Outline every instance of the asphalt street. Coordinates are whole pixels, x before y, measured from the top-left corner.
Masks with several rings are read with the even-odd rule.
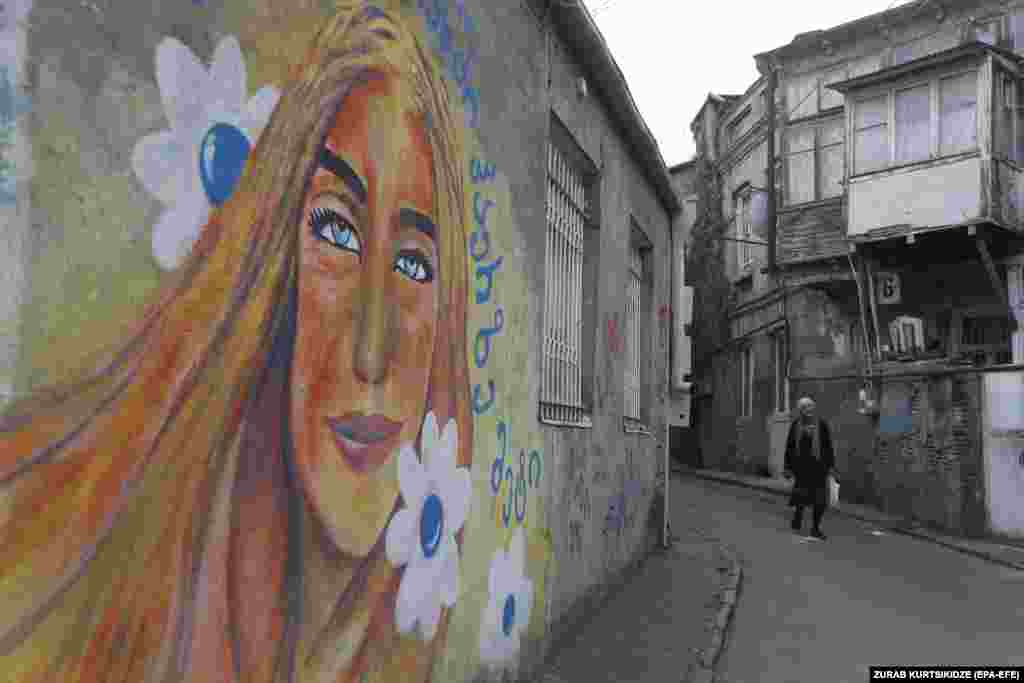
[[[726,647],[717,668],[721,683],[860,683],[868,680],[869,665],[1024,665],[1024,571],[1011,570],[925,541],[886,532],[866,522],[827,514],[822,528],[829,538],[822,542],[794,534],[788,527],[790,508],[776,495],[690,478],[674,479],[672,495],[673,519],[682,511],[690,524],[701,527],[736,551],[744,565],[745,579]]]

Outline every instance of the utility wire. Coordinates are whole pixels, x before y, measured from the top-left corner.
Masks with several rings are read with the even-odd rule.
[[[593,15],[599,14],[612,7],[619,1],[617,0],[605,0],[604,3],[594,7],[590,10]]]

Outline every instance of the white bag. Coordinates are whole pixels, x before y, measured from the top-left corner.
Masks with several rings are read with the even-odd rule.
[[[837,507],[839,500],[839,484],[835,477],[831,475],[828,475],[828,507]]]

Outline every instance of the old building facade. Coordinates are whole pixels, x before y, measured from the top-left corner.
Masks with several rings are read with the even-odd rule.
[[[1024,406],[1020,402],[1022,352],[1016,322],[1020,304],[1022,99],[1020,94],[1024,7],[1015,2],[916,2],[826,30],[802,34],[783,47],[755,56],[761,77],[740,97],[710,97],[692,124],[699,154],[710,171],[700,190],[703,206],[694,237],[723,245],[721,264],[729,290],[721,306],[695,313],[723,320],[728,331],[713,349],[697,349],[715,359],[696,368],[701,451],[707,466],[777,474],[781,468],[786,430],[796,398],[809,394],[834,424],[845,497],[942,527],[972,534],[1024,535],[1019,429],[1024,428]]]
[[[15,0],[0,7],[0,452],[0,681],[178,680],[530,681],[552,647],[631,565],[663,539],[673,280],[673,222],[679,207],[667,169],[594,22],[581,3],[533,0],[494,3],[457,0],[113,0],[101,3]]]

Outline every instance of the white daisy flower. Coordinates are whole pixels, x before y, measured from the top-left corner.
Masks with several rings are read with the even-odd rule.
[[[230,36],[220,40],[208,71],[190,49],[174,38],[165,37],[156,50],[156,70],[157,82],[170,128],[142,138],[135,146],[131,163],[135,173],[148,192],[164,204],[165,208],[153,230],[153,254],[159,266],[167,271],[177,267],[188,253],[207,219],[211,206],[219,206],[230,196],[241,175],[248,156],[277,104],[279,93],[272,85],[262,88],[247,100],[247,78],[244,60],[237,38]]]
[[[492,560],[489,575],[489,598],[484,610],[480,635],[480,653],[483,663],[495,665],[513,661],[519,650],[522,634],[529,624],[533,588],[533,584],[526,576],[526,542],[524,529],[520,527],[516,530],[507,553],[499,547]]]
[[[456,602],[459,584],[459,557],[455,534],[462,528],[469,510],[471,498],[471,482],[468,468],[457,467],[458,435],[456,422],[450,419],[440,435],[435,415],[428,412],[422,427],[421,450],[424,455],[422,463],[411,444],[402,445],[399,455],[399,486],[405,506],[394,515],[385,534],[386,554],[392,565],[405,568],[399,589],[395,611],[396,625],[400,633],[410,633],[418,623],[421,637],[430,641],[436,633],[442,607],[452,607]]]

